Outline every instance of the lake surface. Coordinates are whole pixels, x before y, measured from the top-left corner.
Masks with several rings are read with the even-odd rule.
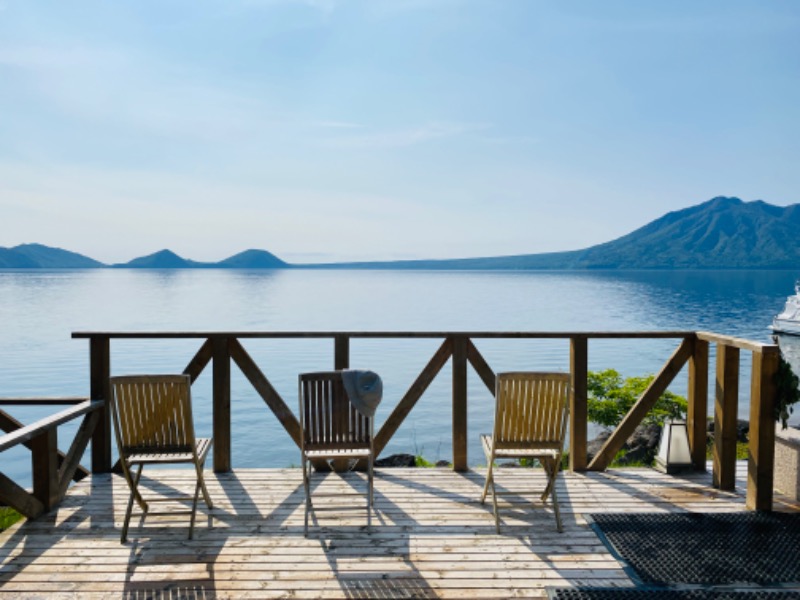
[[[177,271],[89,270],[81,271],[0,271],[0,396],[89,395],[88,341],[71,339],[72,331],[609,331],[706,330],[769,343],[772,338],[767,326],[792,291],[797,272],[704,271],[570,272],[461,272],[292,270],[278,271],[185,270]],[[299,451],[236,366],[232,367],[233,467],[283,467],[299,463]],[[384,400],[378,410],[376,428],[387,417],[440,344],[440,340],[352,340],[351,367],[375,370],[384,380]],[[416,452],[433,461],[452,458],[450,366],[445,366],[383,453]],[[293,411],[297,404],[297,373],[333,367],[333,343],[329,340],[244,340],[244,345]],[[112,340],[112,374],[182,371],[201,344],[201,340]],[[569,345],[567,340],[479,340],[475,343],[495,371],[569,369]],[[657,372],[678,344],[677,340],[606,340],[589,342],[589,369],[615,368],[627,377]],[[492,430],[493,406],[490,394],[470,368],[469,383],[469,463],[484,462],[477,434]],[[211,368],[207,368],[193,387],[197,435],[211,434]],[[0,454],[0,471],[20,481],[30,469],[28,451],[19,449]],[[742,414],[749,395],[749,353],[742,352]],[[49,409],[9,409],[26,424],[48,413]],[[781,341],[788,355],[800,368],[800,338]],[[686,375],[680,374],[670,389],[685,395]],[[59,445],[65,449],[75,428],[65,428]]]

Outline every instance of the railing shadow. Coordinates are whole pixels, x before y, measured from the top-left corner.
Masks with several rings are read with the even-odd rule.
[[[105,590],[125,598],[202,598],[235,595],[237,589],[252,595],[294,592],[352,598],[435,597],[456,578],[467,586],[490,563],[489,576],[510,590],[531,588],[529,571],[547,572],[556,584],[580,585],[594,578],[617,578],[623,586],[627,580],[620,566],[580,517],[592,503],[585,490],[591,489],[596,498],[614,493],[631,495],[640,509],[650,503],[675,513],[685,508],[659,493],[662,476],[646,472],[564,473],[557,482],[565,533],[557,534],[552,511],[531,507],[529,489],[537,489],[545,476],[533,469],[531,482],[526,482],[527,469],[499,469],[496,483],[511,505],[501,506],[501,535],[495,533],[491,502],[479,505],[485,475],[481,471],[456,472],[429,468],[412,475],[387,469],[376,469],[375,508],[372,529],[366,532],[366,517],[336,512],[364,500],[365,474],[315,474],[311,481],[319,508],[334,508],[334,512],[320,511],[307,539],[303,535],[302,515],[305,496],[299,470],[257,474],[256,482],[236,472],[207,476],[215,507],[211,512],[199,508],[194,540],[187,540],[188,517],[145,519],[145,524],[132,523],[128,545],[119,546],[121,511],[128,489],[122,477],[106,475],[93,477],[92,486],[69,496],[60,509],[8,534],[0,547],[7,559],[0,567],[0,582],[10,582],[30,564],[36,565],[26,576],[47,568],[38,560],[63,539],[67,548],[87,548],[86,535],[97,540],[97,551],[84,550],[74,556],[75,564],[90,567],[84,573],[76,566],[75,590],[89,577],[107,578]],[[142,484],[149,493],[172,494],[178,488],[191,485],[192,477],[168,480],[146,477]],[[703,475],[674,476],[678,486],[702,492]],[[101,556],[107,548],[100,577],[92,556]],[[732,506],[730,492],[718,492],[728,510]],[[324,491],[338,492],[340,497],[324,498]],[[742,507],[741,488],[734,504]],[[504,481],[505,472],[516,481]]]

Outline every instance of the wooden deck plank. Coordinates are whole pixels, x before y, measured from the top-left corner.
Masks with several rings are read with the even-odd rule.
[[[743,465],[737,472],[736,489],[728,492],[710,488],[710,473],[670,476],[646,469],[592,473],[568,473],[557,483],[565,532],[558,534],[551,510],[531,507],[530,500],[544,481],[543,473],[520,469],[499,469],[497,480],[502,518],[502,534],[496,535],[490,503],[478,503],[485,473],[481,470],[458,473],[444,469],[383,469],[376,472],[373,528],[367,532],[363,501],[364,474],[357,473],[317,475],[313,478],[315,511],[309,538],[303,536],[302,475],[298,469],[254,469],[207,475],[207,484],[215,506],[214,511],[199,510],[194,540],[187,540],[187,515],[150,516],[143,522],[133,518],[127,544],[119,544],[119,533],[128,491],[123,478],[111,474],[96,475],[74,485],[58,510],[0,533],[0,597],[97,598],[368,598],[546,598],[546,587],[584,585],[630,587],[633,582],[586,523],[586,515],[593,512],[692,511],[743,511],[746,472]],[[191,491],[195,479],[191,471],[153,469],[143,476],[142,489],[153,494]]]

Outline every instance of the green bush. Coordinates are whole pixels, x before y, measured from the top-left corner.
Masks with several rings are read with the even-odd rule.
[[[18,521],[22,519],[22,515],[15,510],[11,508],[7,507],[0,507],[0,532],[3,531]]]
[[[614,427],[620,423],[623,418],[654,379],[654,375],[642,377],[631,377],[624,379],[616,370],[609,369],[602,371],[589,371],[588,376],[588,419],[604,427]],[[687,399],[666,390],[659,398],[654,407],[643,420],[644,425],[658,424],[663,425],[666,420],[684,418],[687,410]]]
[[[776,394],[775,413],[775,420],[781,422],[782,429],[786,429],[788,425],[788,420],[793,411],[793,405],[800,402],[800,381],[797,376],[793,371],[790,364],[781,356],[778,370],[775,375]]]

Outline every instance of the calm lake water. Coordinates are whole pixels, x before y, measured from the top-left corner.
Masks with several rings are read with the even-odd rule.
[[[706,330],[767,342],[772,338],[767,326],[792,291],[797,272],[457,272],[284,270],[270,271],[187,270],[183,271],[88,270],[40,272],[0,271],[0,396],[88,395],[88,341],[71,339],[72,331],[574,331]],[[299,451],[236,366],[232,367],[233,467],[282,467],[299,463]],[[379,408],[376,426],[380,426],[441,343],[437,340],[352,340],[351,367],[376,370],[384,379],[384,400]],[[383,453],[418,452],[430,460],[451,458],[450,370],[448,365],[433,383]],[[296,411],[297,373],[333,367],[333,345],[331,340],[245,340],[244,345],[290,407]],[[116,341],[112,341],[112,373],[181,372],[201,344],[199,340]],[[677,340],[590,341],[588,366],[593,370],[615,368],[627,377],[657,372],[677,345]],[[476,341],[494,371],[569,369],[568,341]],[[492,397],[470,368],[469,391],[469,462],[476,465],[484,461],[477,435],[492,429]],[[211,376],[209,367],[193,387],[198,436],[211,434]],[[0,471],[20,481],[29,473],[29,452],[20,449],[0,454]],[[9,410],[25,423],[45,415],[48,409]],[[800,348],[783,339],[786,353],[800,367]],[[686,375],[680,374],[670,389],[685,394]],[[75,428],[64,428],[60,445],[65,449]],[[749,375],[749,353],[743,352],[743,375]],[[750,388],[742,379],[743,404]]]

